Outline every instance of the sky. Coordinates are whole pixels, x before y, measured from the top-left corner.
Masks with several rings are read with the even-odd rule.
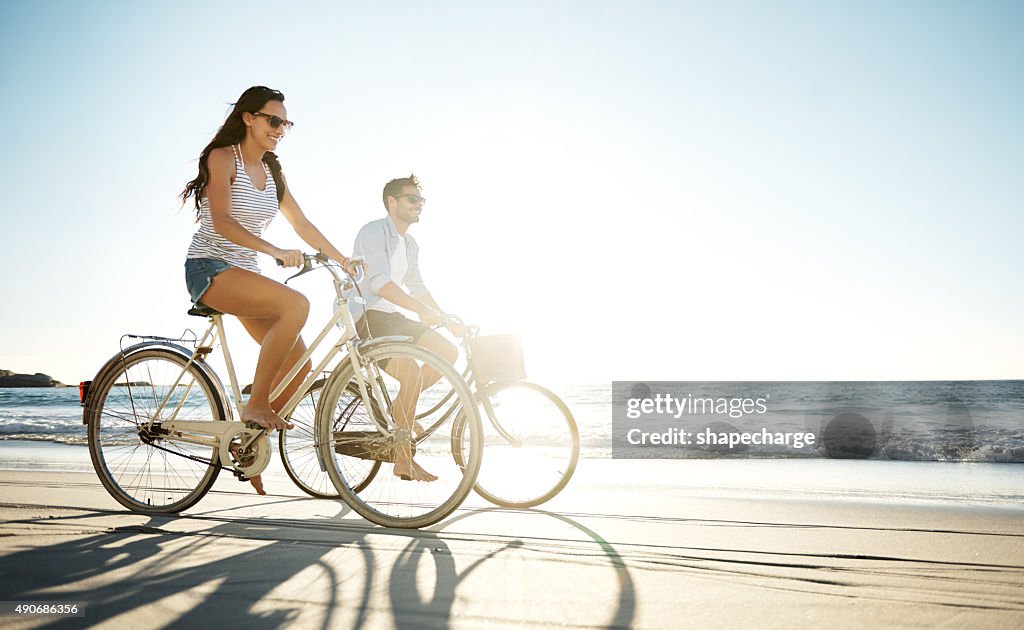
[[[415,172],[429,201],[413,233],[420,245],[424,279],[443,308],[481,325],[484,332],[521,334],[529,375],[540,382],[605,382],[613,380],[903,380],[1024,378],[1024,177],[1024,6],[1016,2],[294,2],[87,2],[6,0],[0,4],[0,114],[8,140],[0,162],[6,180],[0,246],[7,263],[0,285],[0,369],[46,373],[67,384],[90,378],[129,333],[175,336],[204,322],[188,316],[183,266],[195,215],[175,197],[196,172],[196,159],[244,88],[260,83],[282,91],[294,129],[277,149],[292,189],[307,216],[346,254],[360,225],[384,215],[379,193],[386,181]],[[330,315],[332,287],[312,274],[294,284],[313,302],[307,341]],[[258,348],[235,322],[228,331],[241,382],[249,382]],[[281,216],[264,236],[278,247],[304,246]],[[266,275],[284,279],[264,256]]]

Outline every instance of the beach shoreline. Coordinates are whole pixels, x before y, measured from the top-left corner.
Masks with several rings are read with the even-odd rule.
[[[1008,507],[1024,506],[1024,464],[960,462],[901,462],[873,460],[788,459],[672,459],[639,460],[589,456],[584,450],[579,465],[593,477],[602,479],[603,489],[612,492],[633,492],[644,489],[672,496],[689,497],[767,497],[796,500],[814,499],[892,504],[912,504]],[[0,470],[23,470],[94,473],[87,446],[42,440],[0,440]],[[280,462],[276,434],[272,438],[273,454],[264,476],[271,482],[296,491]],[[579,485],[582,475],[573,479],[571,485]]]

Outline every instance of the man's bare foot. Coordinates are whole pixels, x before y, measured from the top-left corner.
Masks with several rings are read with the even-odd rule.
[[[251,402],[245,406],[241,418],[242,422],[252,422],[263,428],[268,430],[281,429],[292,429],[293,425],[286,422],[272,410],[269,405],[255,405]]]
[[[417,463],[413,459],[408,466],[402,466],[396,461],[394,469],[394,475],[399,477],[404,480],[410,480],[430,482],[438,479],[438,477],[429,472],[424,469]]]
[[[424,481],[428,482],[438,480],[437,476],[430,473],[424,469],[412,459],[410,431],[398,428],[396,431],[395,460],[393,470],[393,474],[404,480],[409,480]],[[404,433],[404,444],[402,433]]]
[[[437,475],[429,473],[424,467],[416,463],[416,460],[411,457],[408,450],[398,447],[394,455],[394,475],[408,481],[437,481]]]

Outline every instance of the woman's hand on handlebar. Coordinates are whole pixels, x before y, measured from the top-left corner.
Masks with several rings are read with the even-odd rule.
[[[304,260],[302,251],[293,249],[287,250],[275,248],[272,256],[277,260],[278,264],[284,267],[302,267],[304,263]]]

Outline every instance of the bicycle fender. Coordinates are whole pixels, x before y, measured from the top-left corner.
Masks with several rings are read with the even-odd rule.
[[[99,386],[107,376],[110,371],[131,355],[141,351],[159,347],[178,353],[186,360],[190,359],[194,353],[183,346],[163,341],[148,341],[133,345],[114,355],[104,363],[91,382],[97,387],[90,386],[82,403],[83,409],[83,425],[88,425],[89,412],[95,391],[100,390]],[[228,400],[224,395],[223,386],[219,378],[204,362],[199,360],[192,362],[208,376],[218,389],[224,400]]]
[[[361,340],[357,346],[360,352],[384,343],[393,343],[397,342],[404,343],[412,343],[414,340],[411,336],[397,335],[385,336]]]

